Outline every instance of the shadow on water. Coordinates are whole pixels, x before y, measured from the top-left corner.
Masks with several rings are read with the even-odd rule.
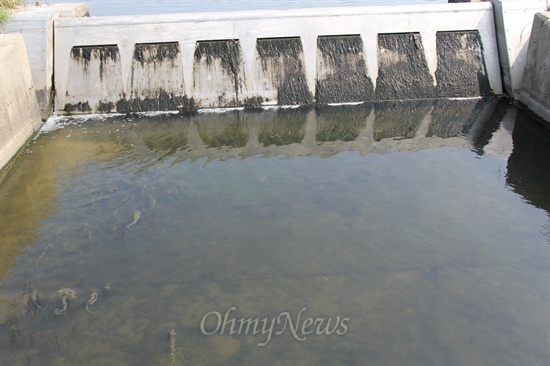
[[[174,115],[79,118],[60,118],[55,129],[41,133],[1,183],[1,201],[0,364],[120,364],[394,364],[541,364],[548,359],[547,301],[548,291],[549,174],[549,134],[503,99],[487,99],[411,101],[345,106],[201,114],[183,118]],[[208,336],[201,331],[201,320],[211,311],[223,315],[234,306],[228,318],[270,320],[286,314],[300,325],[294,335],[288,323],[276,323],[272,334],[235,329],[216,330],[216,314],[208,317]],[[331,319],[331,327],[349,317],[345,332],[312,330],[302,342],[304,320]]]
[[[535,206],[543,209],[550,213],[550,197],[548,194],[548,187],[550,187],[550,131],[542,126],[534,122],[523,113],[518,113],[513,130],[513,140],[514,148],[508,161],[507,170],[507,182],[513,189],[530,203]]]

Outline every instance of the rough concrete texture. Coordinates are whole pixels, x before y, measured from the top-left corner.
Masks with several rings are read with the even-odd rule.
[[[52,113],[52,85],[54,62],[53,50],[54,46],[53,35],[54,32],[53,27],[55,20],[62,18],[82,17],[88,15],[88,6],[84,3],[69,3],[65,4],[46,4],[34,5],[28,4],[18,7],[8,22],[2,28],[3,32],[9,34],[22,34],[24,38],[41,114],[43,120],[47,119]]]
[[[491,89],[487,72],[485,61],[483,57],[482,46],[478,31],[466,31],[464,32],[441,32],[437,34],[437,50],[439,63],[436,73],[438,96],[445,97],[464,97],[485,96],[491,94]]]
[[[26,142],[39,128],[41,124],[40,114],[23,36],[18,34],[8,35],[0,35],[0,79],[1,83],[0,92],[0,169],[4,168]]]
[[[436,96],[436,91],[434,85],[434,80],[430,72],[426,59],[421,35],[417,33],[407,33],[403,34],[378,34],[378,51],[379,67],[376,91],[377,99],[386,100],[431,98]]]
[[[374,87],[367,70],[363,48],[363,41],[359,35],[351,35],[349,36],[326,36],[318,38],[316,99],[317,103],[335,103],[368,101],[374,99]]]
[[[550,12],[540,13],[535,15],[531,33],[531,37],[528,48],[527,60],[523,76],[520,101],[530,109],[545,120],[550,123],[550,24]]]
[[[502,90],[492,6],[488,3],[466,4],[429,4],[276,10],[270,11],[239,11],[228,13],[167,14],[125,17],[99,17],[76,19],[61,19],[55,23],[56,48],[56,109],[63,114],[65,105],[88,104],[92,112],[99,111],[98,106],[116,105],[122,97],[126,102],[131,94],[134,99],[160,98],[160,92],[142,96],[143,86],[135,93],[136,80],[131,75],[136,70],[135,49],[138,43],[178,43],[180,48],[182,64],[184,85],[179,91],[162,76],[153,90],[193,99],[199,108],[238,106],[244,105],[256,109],[262,105],[310,104],[315,96],[322,103],[376,100],[377,81],[381,72],[379,95],[384,98],[421,98],[437,95],[435,77],[438,64],[437,32],[478,31],[492,94],[500,94]],[[70,55],[74,47],[99,47],[104,45],[117,45],[119,53],[117,74],[106,88],[96,88],[96,96],[80,95],[79,89],[94,85],[105,86],[98,71],[94,71],[97,79],[78,83],[73,78],[75,62]],[[378,53],[378,34],[404,38],[395,45],[396,52]],[[144,70],[141,78],[148,78],[153,69]]]
[[[259,69],[260,73],[256,79],[260,85],[258,94],[268,100],[277,100],[278,105],[291,105],[310,104],[313,98],[306,81],[305,75],[303,46],[300,37],[288,38],[258,39],[256,46],[259,61],[261,65]]]

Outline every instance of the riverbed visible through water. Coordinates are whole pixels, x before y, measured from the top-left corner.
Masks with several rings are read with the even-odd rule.
[[[237,365],[472,365],[477,364],[541,365],[548,364],[550,267],[549,133],[502,98],[379,103],[351,106],[203,113],[188,118],[170,114],[123,116],[56,117],[47,123],[44,131],[32,142],[0,184],[1,306],[0,365]]]

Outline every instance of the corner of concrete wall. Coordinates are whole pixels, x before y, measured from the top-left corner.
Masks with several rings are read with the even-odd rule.
[[[18,34],[0,34],[0,78],[1,82],[0,93],[0,169],[1,171],[17,153],[21,147],[25,145],[27,141],[41,126],[41,121],[39,109],[23,36]]]
[[[536,14],[534,17],[528,49],[526,65],[524,70],[522,84],[520,101],[535,113],[550,124],[550,24],[550,12],[542,12]]]
[[[512,98],[518,100],[520,96],[523,73],[527,57],[527,49],[533,16],[540,11],[544,11],[548,5],[546,0],[487,0],[493,4],[493,7],[501,67],[503,83],[506,94]]]
[[[42,4],[40,5],[28,4],[18,7],[10,19],[3,27],[3,32],[7,34],[19,34],[23,35],[25,45],[36,91],[36,97],[38,101],[42,120],[46,120],[51,115],[53,110],[52,105],[53,101],[52,94],[52,79],[54,66],[53,47],[54,43],[53,28],[54,21],[60,18],[77,17],[88,16],[88,7],[86,3],[67,3],[65,4]]]

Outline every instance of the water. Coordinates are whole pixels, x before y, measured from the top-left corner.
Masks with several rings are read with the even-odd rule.
[[[1,365],[115,365],[298,364],[381,365],[548,364],[549,357],[550,191],[548,133],[505,101],[441,100],[324,108],[316,110],[293,109],[252,112],[203,113],[186,119],[174,115],[63,117],[33,141],[1,184],[1,320],[0,329]],[[221,335],[216,315],[230,319],[281,319],[270,339],[266,333],[232,329],[230,321]],[[301,325],[308,318],[318,319],[308,336],[304,340]],[[59,290],[76,291],[65,310]],[[313,330],[323,320],[332,322],[326,333]],[[290,321],[300,324],[295,335],[290,330]]]
[[[87,0],[89,1],[82,1],[87,3],[89,7],[90,16],[130,15],[143,14],[155,14],[181,12],[209,12],[243,10],[274,9],[299,8],[324,7],[347,6],[386,5],[421,4],[426,4],[447,3],[447,0],[330,0],[262,0],[258,1],[244,0],[220,0],[162,0],[158,1],[142,0]],[[42,3],[63,3],[76,2],[73,0],[61,0],[49,1],[41,0]],[[34,4],[36,1],[28,1],[29,4]]]

